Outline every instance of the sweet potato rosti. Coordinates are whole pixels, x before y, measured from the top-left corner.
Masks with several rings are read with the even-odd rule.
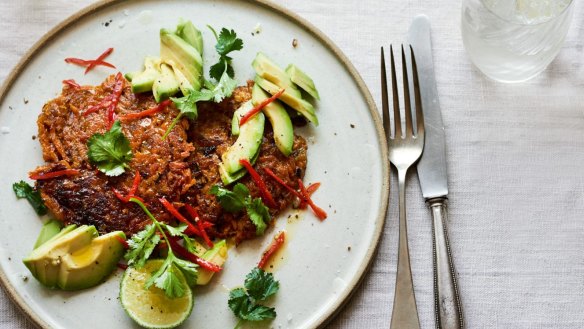
[[[142,229],[150,221],[137,204],[121,202],[114,194],[114,189],[123,194],[130,192],[136,173],[140,175],[141,181],[136,194],[144,199],[152,213],[161,221],[172,221],[173,217],[162,206],[158,199],[163,198],[171,201],[178,209],[186,203],[198,208],[201,218],[214,224],[209,230],[210,237],[233,238],[238,242],[255,237],[255,227],[244,212],[233,214],[223,211],[215,196],[207,193],[213,185],[221,185],[218,167],[222,153],[236,140],[230,134],[232,113],[244,102],[250,99],[250,86],[243,86],[236,89],[231,97],[218,104],[210,102],[198,103],[199,117],[193,123],[184,118],[171,132],[166,139],[161,138],[179,111],[172,105],[150,116],[138,119],[121,121],[122,131],[130,141],[133,157],[125,173],[117,177],[108,177],[89,163],[87,155],[87,141],[93,134],[106,132],[109,128],[105,107],[87,115],[86,110],[99,104],[114,91],[116,80],[115,76],[110,76],[100,85],[95,87],[85,86],[78,88],[65,85],[61,95],[47,103],[38,119],[39,137],[46,165],[37,168],[33,173],[43,173],[66,169],[78,169],[80,174],[37,181],[37,186],[46,204],[56,217],[66,223],[95,225],[101,233],[122,230],[130,235]],[[286,158],[275,146],[270,126],[266,124],[266,132],[255,168],[263,177],[279,208],[270,210],[273,217],[284,209],[294,200],[292,195],[265,175],[261,168],[268,167],[293,187],[297,186],[296,180],[303,177],[306,166],[306,143],[302,137],[295,137],[293,154]],[[137,113],[157,106],[151,94],[133,94],[129,84],[124,79],[122,92],[115,110],[116,119],[131,113]],[[259,191],[247,176],[241,180],[249,189],[252,196],[259,197]]]

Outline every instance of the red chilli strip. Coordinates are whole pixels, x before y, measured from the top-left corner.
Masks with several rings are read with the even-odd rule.
[[[187,228],[186,233],[189,234],[194,234],[200,236],[202,235],[196,227],[181,214],[180,213],[171,203],[164,198],[160,198],[159,200],[163,205],[166,209],[168,211],[178,220],[186,224]]]
[[[128,265],[123,263],[117,263],[117,267],[123,270],[126,270],[128,267]]]
[[[274,240],[268,249],[264,252],[262,257],[257,267],[261,269],[265,269],[264,268],[267,264],[270,258],[281,248],[285,241],[285,233],[286,232],[282,231],[277,235],[275,236]]]
[[[114,122],[115,116],[115,110],[119,101],[121,95],[123,90],[124,79],[121,72],[117,72],[115,79],[115,83],[112,96],[111,102],[108,107],[107,116],[108,127],[111,128]]]
[[[313,196],[312,195],[320,186],[321,185],[320,182],[310,184],[306,189],[307,191],[309,196]],[[307,205],[307,203],[305,200],[301,200],[301,201],[298,207],[301,209],[306,209]]]
[[[162,102],[157,106],[137,113],[132,113],[121,116],[120,117],[121,120],[132,120],[139,119],[144,117],[149,116],[161,111],[171,104],[173,102],[169,99]]]
[[[246,123],[249,119],[259,112],[266,106],[277,99],[278,98],[284,93],[285,89],[283,89],[278,92],[269,98],[268,98],[263,101],[257,106],[248,112],[240,119],[239,124],[241,126]]]
[[[113,118],[115,109],[118,103],[120,97],[123,90],[123,85],[124,79],[121,73],[119,71],[116,75],[113,89],[111,94],[103,98],[99,104],[92,106],[83,112],[84,117],[85,116],[98,111],[103,108],[107,108],[106,118],[110,126],[113,124]],[[111,121],[109,120],[111,116]]]
[[[213,243],[209,237],[203,225],[203,220],[201,220],[197,210],[190,205],[186,203],[185,208],[186,210],[197,225],[202,237],[207,245],[211,248],[213,248],[214,244]]]
[[[267,168],[263,168],[264,171],[272,178],[281,185],[288,190],[302,201],[304,201],[304,196],[300,193],[291,187],[287,184],[272,171],[271,169]]]
[[[112,188],[112,190],[114,194],[118,199],[124,203],[127,203],[131,197],[132,196],[123,196],[119,191],[114,188]]]
[[[102,61],[113,52],[114,49],[110,47],[105,51],[97,58],[96,58],[95,62],[100,61]],[[91,63],[86,69],[84,73],[85,74],[86,74],[97,65],[95,63]]]
[[[261,196],[264,202],[271,208],[277,208],[277,205],[272,196],[261,177],[253,168],[249,161],[245,159],[240,159],[239,162],[242,166],[244,166],[249,173],[252,179],[258,188]]]
[[[176,240],[170,238],[168,239],[171,249],[175,252],[181,257],[198,265],[210,271],[214,272],[218,272],[222,270],[221,267],[202,258],[190,252],[185,248],[176,242]]]
[[[135,196],[139,186],[141,179],[140,171],[136,170],[134,179],[132,187],[128,195]]]
[[[65,62],[69,64],[73,64],[81,66],[85,66],[89,67],[89,66],[93,65],[92,68],[99,65],[108,67],[112,68],[116,68],[113,64],[100,60],[85,60],[77,58],[67,58],[66,57]]]
[[[323,220],[327,218],[327,215],[325,211],[314,204],[314,203],[311,199],[309,194],[304,186],[301,179],[298,179],[298,183],[299,185],[300,191],[306,201],[312,209],[318,219]]]
[[[37,180],[43,180],[55,178],[63,176],[72,176],[77,175],[81,172],[80,171],[76,169],[65,169],[67,170],[62,170],[44,173],[33,174],[29,176],[30,179]]]
[[[128,240],[126,240],[121,237],[117,235],[115,235],[116,240],[117,240],[123,245],[125,249],[129,249],[129,245],[127,241]]]
[[[71,87],[76,88],[81,88],[81,86],[73,79],[66,79],[68,80],[63,80],[62,83]]]

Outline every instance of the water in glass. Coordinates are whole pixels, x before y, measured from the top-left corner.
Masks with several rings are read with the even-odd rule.
[[[544,70],[559,52],[568,30],[573,12],[572,0],[463,0],[462,13],[462,34],[464,45],[473,63],[485,74],[493,79],[506,82],[518,82],[528,80]]]

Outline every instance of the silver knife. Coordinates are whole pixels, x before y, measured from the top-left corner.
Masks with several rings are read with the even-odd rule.
[[[408,32],[408,41],[412,47],[416,57],[421,95],[423,107],[426,137],[423,154],[417,165],[417,170],[422,192],[433,218],[434,287],[436,327],[443,329],[458,329],[464,327],[462,311],[447,232],[447,208],[446,204],[448,192],[445,150],[445,137],[434,73],[429,18],[423,14],[415,17]]]

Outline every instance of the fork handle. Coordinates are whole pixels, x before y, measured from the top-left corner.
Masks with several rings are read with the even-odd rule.
[[[440,197],[427,200],[427,204],[431,211],[433,219],[433,244],[434,266],[434,284],[435,306],[436,327],[440,329],[460,329],[464,328],[462,309],[458,292],[454,266],[452,260],[446,224],[447,218],[447,206],[445,197]]]
[[[419,329],[420,327],[414,291],[410,261],[408,244],[407,229],[405,199],[405,180],[407,170],[398,170],[399,206],[399,234],[398,259],[395,290],[393,308],[391,322],[391,329]]]

